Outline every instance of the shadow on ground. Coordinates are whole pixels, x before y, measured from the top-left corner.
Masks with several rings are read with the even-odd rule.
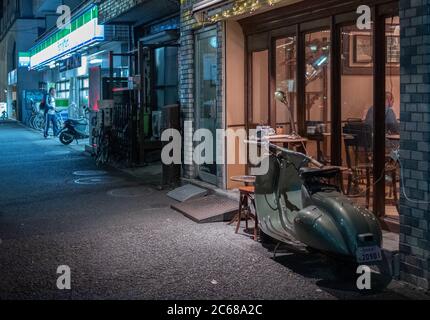
[[[357,299],[374,299],[382,293],[384,294],[376,299],[393,299],[402,300],[407,299],[404,295],[394,292],[389,288],[392,278],[389,276],[380,274],[377,270],[372,272],[371,280],[372,290],[359,290],[357,286],[358,276],[356,266],[352,266],[333,257],[328,257],[322,253],[312,252],[308,251],[304,245],[296,243],[292,244],[285,244],[275,251],[276,246],[273,244],[263,244],[269,253],[275,255],[271,258],[279,264],[304,277],[315,282],[320,289],[330,294],[339,299],[344,299],[353,296]]]

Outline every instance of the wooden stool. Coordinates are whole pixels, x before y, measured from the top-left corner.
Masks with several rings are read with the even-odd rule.
[[[255,214],[251,211],[251,204],[254,208],[255,212],[256,212],[255,198],[255,186],[245,186],[239,188],[240,194],[239,210],[237,216],[233,219],[232,224],[237,218],[236,234],[238,233],[241,223],[242,219],[245,219],[246,223],[246,229],[247,231],[249,226],[248,222],[250,218],[255,221],[254,233],[254,240],[257,241],[258,239],[258,218],[256,213]]]

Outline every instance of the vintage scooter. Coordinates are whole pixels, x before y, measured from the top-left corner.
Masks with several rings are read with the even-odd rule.
[[[272,144],[263,138],[258,143],[268,152],[269,168],[267,174],[256,177],[256,192],[255,196],[256,208],[261,230],[263,234],[281,243],[291,243],[292,237],[314,250],[339,258],[352,264],[377,265],[384,259],[381,251],[382,241],[382,232],[377,218],[369,210],[359,207],[350,199],[342,194],[338,182],[341,177],[340,169],[336,167],[326,167],[307,155]],[[276,96],[279,101],[287,102],[283,93],[277,91]]]

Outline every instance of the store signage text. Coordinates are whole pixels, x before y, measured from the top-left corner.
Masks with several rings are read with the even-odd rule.
[[[98,41],[104,41],[104,26],[98,24],[98,11],[93,9],[76,18],[68,25],[68,29],[59,30],[49,38],[31,50],[30,67],[33,69],[46,65],[64,56],[72,53],[82,47]]]
[[[59,71],[62,72],[79,68],[82,66],[82,58],[80,54],[73,54],[72,56],[59,62]]]

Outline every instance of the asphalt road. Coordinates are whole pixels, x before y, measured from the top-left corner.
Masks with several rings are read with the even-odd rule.
[[[0,123],[0,299],[393,299],[405,299],[416,292],[398,283],[392,283],[389,288],[365,292],[357,290],[354,279],[339,279],[333,265],[318,254],[311,254],[299,247],[290,249],[273,258],[273,253],[244,234],[234,235],[234,228],[222,223],[198,225],[172,210],[165,191],[158,191],[145,183],[145,179],[137,179],[114,169],[104,172],[92,172],[91,180],[77,174],[81,171],[98,170],[90,157],[69,147],[64,147],[55,140],[46,140],[39,134],[13,123]],[[71,268],[71,290],[62,291],[57,288],[57,268],[63,264]]]

